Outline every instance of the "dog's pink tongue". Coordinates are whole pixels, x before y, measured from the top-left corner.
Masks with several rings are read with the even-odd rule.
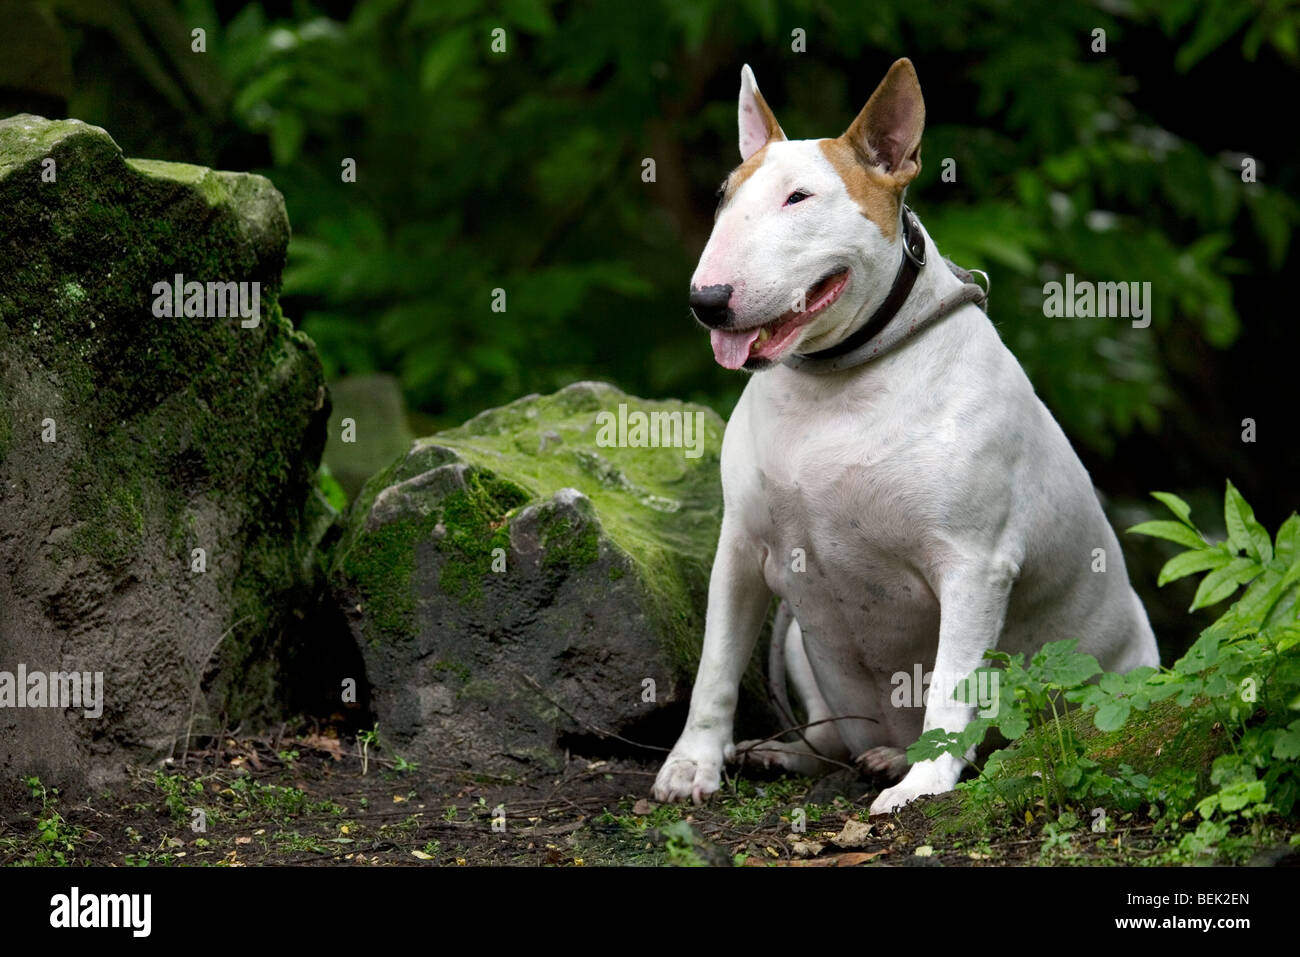
[[[716,329],[711,330],[711,342],[716,361],[723,367],[733,370],[740,369],[749,356],[751,346],[762,330],[758,327],[741,331],[727,331]]]

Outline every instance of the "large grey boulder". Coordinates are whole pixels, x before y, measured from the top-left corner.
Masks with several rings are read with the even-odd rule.
[[[0,122],[0,593],[0,779],[35,773],[55,781],[109,779],[127,758],[141,760],[182,750],[187,734],[265,720],[279,711],[297,668],[288,636],[305,616],[323,564],[315,546],[333,519],[314,482],[329,408],[315,347],[284,319],[277,300],[289,229],[281,194],[263,177],[171,163],[125,159],[107,132],[85,124],[21,115]],[[5,706],[5,673],[15,676],[25,671],[103,673],[102,715],[89,718],[79,708]],[[179,275],[206,285],[197,300],[183,287],[182,309],[154,287]],[[223,285],[214,300],[208,283],[242,283],[248,309],[235,317]]]
[[[580,382],[550,396],[529,396],[413,444],[407,452],[367,483],[348,516],[347,529],[333,556],[332,589],[363,654],[381,739],[403,756],[485,771],[559,764],[567,746],[621,749],[617,738],[671,740],[679,728],[700,648],[708,576],[721,516],[719,456],[723,422],[713,411],[677,401],[647,402],[600,383]],[[681,447],[636,445],[638,415],[658,425],[686,425]]]

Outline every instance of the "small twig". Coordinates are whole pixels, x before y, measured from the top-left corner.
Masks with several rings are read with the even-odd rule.
[[[550,696],[532,676],[520,671],[519,674],[537,693],[576,723],[602,738],[612,738],[634,747],[657,752],[667,753],[672,749],[642,743],[630,740],[617,734],[598,727],[576,716],[561,704]]]
[[[231,625],[213,644],[207,653],[197,664],[197,671],[191,691],[189,713],[187,722],[182,761],[183,767],[188,757],[188,743],[192,735],[192,728],[195,710],[195,700],[200,689],[204,670],[209,660],[223,641],[240,625],[247,621],[251,620],[252,616],[248,615]],[[174,757],[175,748],[173,740],[172,753]]]
[[[828,718],[806,723],[778,731],[767,737],[756,741],[748,747],[736,751],[737,756],[751,752],[763,744],[774,741],[791,732],[799,732],[824,723],[846,720],[862,720],[879,723],[877,719],[865,716],[851,715],[845,715]],[[806,754],[824,762],[837,765],[842,768],[860,772],[861,769],[854,765],[831,758],[811,749],[811,745],[809,751],[801,751],[773,748],[763,749],[780,753]]]

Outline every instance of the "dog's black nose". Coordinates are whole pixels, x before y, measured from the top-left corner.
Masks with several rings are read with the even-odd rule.
[[[711,285],[697,289],[692,287],[689,298],[690,307],[696,318],[703,324],[711,328],[720,328],[730,323],[734,317],[728,305],[733,289],[732,285]]]

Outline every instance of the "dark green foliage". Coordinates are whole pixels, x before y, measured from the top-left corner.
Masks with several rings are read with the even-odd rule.
[[[846,127],[896,55],[909,55],[918,66],[928,108],[923,170],[909,198],[946,254],[993,277],[994,320],[1068,433],[1101,451],[1138,426],[1153,431],[1176,401],[1169,373],[1197,343],[1226,347],[1242,327],[1233,284],[1282,270],[1298,211],[1283,169],[1243,183],[1240,157],[1255,148],[1230,131],[1232,102],[1255,89],[1251,61],[1296,63],[1297,11],[1239,0],[1143,0],[1122,6],[1025,2],[823,4],[810,1],[724,5],[708,0],[660,0],[631,4],[401,0],[361,0],[345,19],[330,19],[305,1],[284,21],[252,2],[222,22],[211,0],[185,0],[172,20],[150,6],[148,32],[184,38],[195,25],[207,28],[207,53],[200,57],[131,47],[125,26],[109,32],[166,101],[201,103],[203,122],[181,115],[200,153],[178,146],[176,158],[215,162],[213,135],[240,146],[238,165],[269,148],[270,177],[285,193],[295,230],[284,291],[320,350],[328,375],[395,370],[411,406],[450,423],[529,391],[548,392],[577,378],[602,378],[643,394],[704,399],[725,414],[744,380],[720,373],[684,305],[687,279],[709,229],[713,188],[736,161],[734,102],[740,64],[749,60],[790,137],[834,136]],[[1150,281],[1153,326],[1136,330],[1123,320],[1044,319],[1042,285],[1068,273],[1090,281]],[[1166,92],[1217,56],[1236,67],[1224,100],[1194,109]],[[121,108],[94,88],[79,95],[93,120]],[[356,160],[356,183],[341,182],[343,159]],[[507,312],[490,310],[494,289],[506,290]],[[792,51],[794,29],[804,30],[807,53]],[[495,28],[505,30],[506,52],[491,49]],[[655,160],[655,182],[643,182],[643,160]],[[192,91],[156,79],[178,73]],[[1106,50],[1094,50],[1094,30],[1105,30]]]

